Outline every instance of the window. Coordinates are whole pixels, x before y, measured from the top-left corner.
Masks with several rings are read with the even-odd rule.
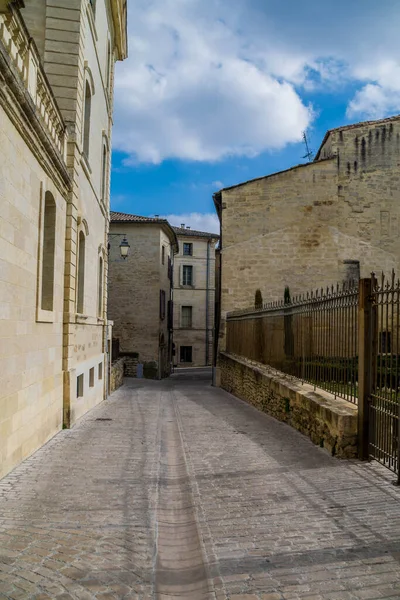
[[[193,244],[191,243],[184,243],[183,246],[183,255],[188,256],[192,256],[193,254]]]
[[[184,265],[183,268],[183,274],[182,281],[183,285],[189,285],[189,286],[193,285],[193,267],[191,266]]]
[[[107,187],[108,157],[108,153],[106,144],[103,140],[102,164],[101,185],[101,198],[105,203],[107,196]]]
[[[85,237],[84,233],[80,230],[78,241],[78,262],[77,285],[77,312],[83,314],[84,310],[84,292],[85,270]]]
[[[43,229],[42,264],[41,299],[41,310],[53,311],[54,293],[54,279],[55,257],[56,216],[56,207],[54,199],[50,192],[46,192],[45,199]]]
[[[173,273],[172,262],[170,256],[168,256],[168,277],[171,282],[171,285],[173,285]]]
[[[98,317],[100,318],[102,317],[103,301],[103,258],[99,256],[99,269],[98,290]]]
[[[192,326],[192,306],[182,306],[182,311],[181,326],[184,328],[191,328]]]
[[[98,368],[98,379],[101,380],[102,380],[103,376],[103,363],[99,363]]]
[[[180,349],[180,362],[189,363],[193,362],[192,361],[192,346],[181,346]]]
[[[166,291],[162,290],[160,292],[160,319],[163,320],[165,319],[166,303],[166,297],[165,292]]]
[[[83,133],[83,151],[86,157],[89,158],[89,152],[90,130],[91,108],[92,97],[92,93],[90,85],[87,79],[85,86],[84,116]]]
[[[77,377],[77,397],[83,397],[84,393],[84,375],[82,374]]]
[[[89,387],[94,387],[95,374],[94,373],[94,367],[92,367],[89,372]]]
[[[165,262],[165,246],[162,246],[162,263],[164,266]]]

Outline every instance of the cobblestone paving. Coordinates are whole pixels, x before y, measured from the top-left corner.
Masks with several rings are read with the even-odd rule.
[[[64,431],[0,482],[0,599],[147,599],[316,600],[400,599],[400,490],[390,484],[394,476],[378,465],[335,460],[298,433],[209,384],[196,371],[162,382],[128,381],[126,385],[79,422],[73,430]]]

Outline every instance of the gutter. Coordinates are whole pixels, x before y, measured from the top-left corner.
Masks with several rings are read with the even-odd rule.
[[[207,254],[206,277],[206,337],[205,335],[206,341],[206,350],[205,354],[206,360],[206,366],[208,366],[209,360],[209,284],[210,262],[210,246],[212,240],[208,239],[207,244]]]

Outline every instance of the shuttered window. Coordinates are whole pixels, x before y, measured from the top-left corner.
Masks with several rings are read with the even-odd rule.
[[[182,306],[182,314],[181,323],[183,328],[191,328],[192,326],[192,306]]]
[[[182,284],[192,286],[193,284],[193,266],[189,265],[184,265],[183,267],[182,280]]]

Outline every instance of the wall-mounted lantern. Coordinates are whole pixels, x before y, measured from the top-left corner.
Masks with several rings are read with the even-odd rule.
[[[120,251],[120,255],[124,260],[128,257],[130,249],[130,245],[128,241],[125,233],[108,233],[109,237],[114,236],[123,236],[123,238],[120,243],[119,246]],[[110,251],[110,241],[108,244],[108,254]]]

